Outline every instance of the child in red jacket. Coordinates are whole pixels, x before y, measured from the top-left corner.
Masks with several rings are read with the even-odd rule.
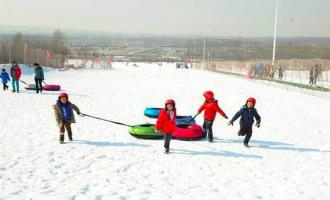
[[[175,101],[171,99],[165,101],[165,109],[162,109],[160,112],[158,120],[157,119],[155,130],[156,128],[156,132],[160,132],[164,134],[165,141],[164,145],[165,149],[165,153],[169,153],[170,139],[171,141],[172,134],[175,130],[176,126],[176,114]]]
[[[214,93],[211,91],[207,91],[202,95],[205,97],[205,101],[203,105],[198,109],[198,113],[202,113],[200,112],[204,111],[204,116],[203,133],[203,137],[205,138],[207,134],[209,142],[213,142],[213,134],[212,130],[213,122],[215,119],[217,112],[221,114],[225,119],[228,119],[227,115],[226,115],[218,105],[218,101],[214,98]]]

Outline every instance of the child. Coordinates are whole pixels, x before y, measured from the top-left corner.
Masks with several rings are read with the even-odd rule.
[[[3,67],[0,77],[1,78],[3,85],[3,90],[7,90],[8,89],[7,82],[10,81],[9,75],[8,74],[4,68]]]
[[[218,105],[218,101],[214,98],[214,93],[211,91],[207,91],[202,95],[205,97],[205,101],[203,105],[198,109],[198,113],[200,113],[203,111],[204,111],[204,115],[203,132],[203,138],[205,138],[207,134],[208,136],[208,140],[209,142],[213,142],[213,133],[212,129],[213,123],[215,119],[217,112],[221,114],[225,119],[228,119],[227,115],[226,115]]]
[[[156,123],[155,131],[158,132],[160,132],[164,134],[165,141],[164,144],[165,149],[165,153],[169,153],[170,139],[171,141],[172,134],[174,131],[176,127],[176,114],[175,101],[171,99],[165,101],[165,109],[162,109],[160,112],[159,117]]]
[[[228,123],[228,125],[233,125],[233,123],[237,118],[241,117],[240,120],[240,130],[238,131],[238,135],[241,136],[245,136],[244,143],[244,147],[249,147],[248,143],[252,135],[252,128],[254,121],[254,117],[256,120],[256,125],[259,129],[260,125],[261,119],[257,111],[254,107],[256,103],[256,99],[251,97],[247,99],[246,103],[234,116]]]
[[[55,116],[57,124],[60,130],[60,143],[63,144],[64,142],[64,133],[66,128],[70,142],[71,140],[72,142],[72,136],[71,123],[75,123],[75,119],[73,111],[74,110],[76,111],[78,115],[81,115],[78,107],[70,102],[68,100],[68,94],[64,93],[60,93],[58,97],[57,103],[53,106],[55,112]]]

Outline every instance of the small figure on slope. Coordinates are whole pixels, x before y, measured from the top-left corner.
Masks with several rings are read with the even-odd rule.
[[[59,140],[62,145],[64,142],[64,136],[65,130],[67,131],[68,135],[70,141],[72,141],[72,134],[71,123],[75,123],[75,117],[73,111],[74,110],[76,111],[78,115],[81,115],[79,108],[68,100],[68,94],[64,93],[60,93],[58,97],[58,99],[55,105],[53,105],[54,110],[55,114],[55,118],[58,126],[60,130],[60,138]]]
[[[245,148],[250,146],[248,144],[252,135],[252,128],[254,121],[254,117],[256,120],[256,125],[259,129],[260,126],[261,118],[258,113],[256,109],[255,110],[256,99],[252,97],[251,97],[247,99],[246,103],[234,116],[228,123],[228,125],[233,125],[234,121],[240,117],[240,128],[238,132],[239,137],[240,136],[245,136],[244,143]]]
[[[165,109],[162,109],[160,112],[159,117],[156,123],[155,131],[164,134],[164,141],[165,153],[169,153],[171,137],[172,137],[172,133],[175,131],[176,125],[176,114],[175,101],[171,99],[165,101]]]
[[[214,97],[214,93],[211,91],[207,91],[202,95],[205,97],[205,101],[202,106],[198,109],[198,113],[200,113],[203,111],[204,111],[204,115],[203,132],[203,138],[206,138],[207,134],[208,136],[208,140],[209,142],[213,142],[213,133],[212,129],[213,123],[215,119],[217,112],[221,114],[225,119],[228,119],[227,115],[225,114],[223,110],[219,107],[218,102]]]
[[[8,74],[4,68],[3,67],[0,77],[1,78],[3,85],[3,90],[7,90],[8,89],[8,85],[7,84],[10,80],[9,74]]]

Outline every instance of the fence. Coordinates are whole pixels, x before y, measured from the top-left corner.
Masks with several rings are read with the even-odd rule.
[[[312,59],[307,60],[301,59],[292,59],[290,60],[278,60],[274,66],[271,65],[271,61],[267,60],[248,61],[244,62],[236,61],[213,61],[202,63],[193,63],[194,68],[199,69],[212,71],[244,77],[252,79],[262,79],[306,88],[310,89],[325,90],[329,91],[330,87],[330,60]]]

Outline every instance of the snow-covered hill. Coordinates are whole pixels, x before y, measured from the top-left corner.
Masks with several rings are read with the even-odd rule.
[[[206,90],[213,90],[221,108],[231,117],[238,111],[248,97],[252,96],[257,99],[256,107],[262,118],[261,129],[254,128],[250,150],[242,146],[242,138],[237,136],[238,122],[232,127],[228,127],[225,120],[219,115],[214,124],[215,142],[211,144],[204,140],[198,141],[182,141],[172,140],[170,155],[163,154],[163,140],[139,140],[129,135],[127,127],[117,125],[85,117],[76,116],[78,123],[73,125],[73,133],[74,141],[62,145],[58,143],[58,131],[51,106],[56,101],[58,92],[46,92],[37,95],[32,91],[21,90],[20,94],[0,91],[0,199],[156,199],[229,199],[309,199],[330,199],[330,104],[329,100],[272,87],[255,82],[215,73],[195,70],[176,70],[174,65],[165,64],[161,67],[156,64],[141,64],[136,68],[115,63],[112,70],[97,69],[60,71],[49,70],[45,75],[47,83],[59,84],[70,95],[69,100],[78,105],[82,112],[129,124],[152,123],[156,120],[146,118],[142,113],[146,106],[163,106],[165,99],[170,98],[176,99],[178,115],[194,115],[203,101],[202,93]],[[23,74],[22,80],[33,83],[32,73]],[[202,116],[198,116],[197,121],[202,124]]]

